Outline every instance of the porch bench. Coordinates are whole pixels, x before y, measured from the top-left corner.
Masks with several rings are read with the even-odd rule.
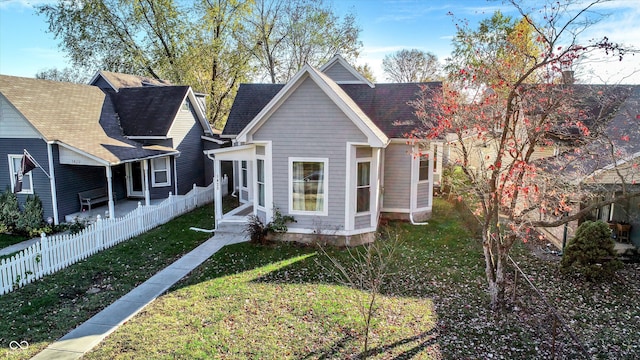
[[[79,198],[81,207],[80,211],[82,211],[85,206],[87,206],[90,212],[92,205],[108,201],[108,189],[103,187],[101,188],[97,188],[84,191],[78,193]]]

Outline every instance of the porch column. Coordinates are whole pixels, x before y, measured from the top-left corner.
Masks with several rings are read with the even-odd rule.
[[[149,180],[148,172],[149,168],[148,163],[149,159],[145,159],[143,162],[144,182],[144,188],[145,206],[149,206],[150,204]]]
[[[54,166],[52,148],[52,143],[47,141],[48,164],[50,175],[49,179],[50,183],[51,194],[52,200],[52,207],[54,224],[59,226],[59,219],[57,197],[57,190],[56,186]]]
[[[216,158],[214,161],[214,208],[215,224],[214,228],[217,229],[219,222],[222,218],[223,214],[222,206],[221,171],[221,161]]]
[[[108,208],[110,218],[115,218],[115,211],[113,195],[112,182],[112,171],[110,166],[109,165],[105,167],[106,171],[107,182],[108,194]]]

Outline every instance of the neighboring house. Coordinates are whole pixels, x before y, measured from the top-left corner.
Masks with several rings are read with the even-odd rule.
[[[549,132],[549,138],[554,140],[551,145],[536,147],[531,159],[552,173],[562,173],[565,178],[573,179],[575,184],[580,184],[603,200],[621,194],[623,179],[628,193],[640,193],[640,86],[571,84],[558,86],[571,88],[567,100],[579,110],[580,120],[594,133],[602,132],[604,136],[594,143],[584,139],[581,132],[574,128],[562,126]],[[628,200],[608,205],[594,211],[585,219],[600,220],[611,223],[617,240],[622,240],[613,224],[622,223],[631,225],[628,241],[640,247],[640,197],[635,197]],[[463,140],[471,152],[469,156],[469,169],[480,171],[493,162],[496,154],[496,144],[494,139],[479,139],[477,135],[471,132]],[[570,222],[569,227],[545,228],[538,229],[543,233],[552,238],[556,244],[561,244],[565,237],[571,238],[579,222]],[[459,139],[449,135],[445,153],[445,163],[454,166],[462,161]],[[590,205],[582,199],[575,199],[576,204]],[[612,153],[619,159],[617,164],[612,164]],[[570,165],[565,157],[569,153],[572,160]],[[555,220],[552,216],[547,215],[547,220]],[[496,129],[496,134],[500,134],[500,129]],[[574,211],[581,210],[576,206]]]
[[[29,194],[37,194],[42,200],[45,218],[51,217],[56,224],[65,220],[65,216],[80,211],[79,193],[94,189],[103,189],[111,214],[116,200],[127,198],[151,199],[167,197],[169,193],[184,194],[196,184],[202,186],[209,184],[212,178],[212,166],[203,156],[204,150],[219,146],[220,141],[208,123],[196,94],[187,86],[167,86],[161,83],[114,81],[113,79],[133,79],[138,77],[129,75],[101,72],[92,81],[93,86],[0,75],[0,175],[0,189],[13,188],[23,150],[27,150],[49,175],[37,168],[24,177],[23,189],[17,196],[21,204]]]
[[[341,57],[337,55],[319,70],[306,64],[287,84],[241,84],[221,137],[233,141],[233,147],[206,151],[219,170],[222,161],[233,161],[236,168],[234,180],[237,195],[243,206],[238,210],[223,216],[219,190],[216,195],[216,224],[237,220],[233,214],[250,212],[265,221],[272,221],[275,207],[284,215],[292,215],[296,221],[288,226],[288,238],[306,241],[312,233],[335,237],[338,243],[354,244],[373,240],[381,216],[404,219],[414,222],[427,220],[431,216],[434,178],[440,175],[441,160],[433,162],[434,149],[442,147],[439,143],[409,142],[405,135],[422,125],[409,102],[417,98],[422,86],[440,92],[441,83],[407,84],[371,84]],[[215,170],[217,182],[220,173]]]
[[[601,143],[591,145],[587,154],[581,161],[581,165],[586,174],[578,179],[585,187],[597,189],[602,199],[617,197],[623,193],[623,183],[628,193],[640,194],[640,86],[618,86],[614,88],[622,94],[620,104],[614,108],[615,114],[605,129],[606,140]],[[612,228],[618,241],[629,242],[640,248],[640,195],[629,199],[614,203],[603,207],[592,213],[591,219],[601,220],[613,224]],[[624,239],[619,232],[619,228],[616,224],[631,225]],[[615,152],[617,161],[613,163],[610,156]],[[595,157],[594,154],[603,154]]]

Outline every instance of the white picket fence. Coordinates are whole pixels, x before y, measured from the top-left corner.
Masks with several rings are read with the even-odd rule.
[[[138,208],[123,217],[102,219],[98,216],[97,221],[83,229],[80,233],[74,234],[56,235],[48,237],[42,236],[39,242],[23,250],[11,257],[0,260],[0,295],[8,293],[45,276],[53,273],[103,250],[136,236],[200,206],[212,202],[214,194],[213,185],[203,188],[195,187],[185,195],[174,196],[170,194],[168,198],[159,204],[146,206],[139,204]]]

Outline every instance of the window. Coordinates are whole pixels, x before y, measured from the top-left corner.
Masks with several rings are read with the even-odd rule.
[[[189,101],[185,99],[186,100],[182,103],[181,110],[184,111],[188,111],[190,110],[190,106]]]
[[[257,176],[258,198],[258,206],[265,207],[265,176],[264,159],[257,159]]]
[[[245,188],[249,187],[248,186],[248,165],[247,161],[241,161],[241,186]]]
[[[171,177],[170,168],[170,164],[169,157],[153,158],[151,162],[152,182],[152,187],[170,186]]]
[[[420,157],[419,162],[419,181],[428,181],[429,179],[429,159],[428,155],[424,155]]]
[[[371,164],[368,160],[367,162],[357,162],[357,190],[357,199],[356,210],[358,213],[363,212],[368,212],[370,209],[370,170]]]
[[[290,192],[290,212],[307,213],[318,213],[327,214],[326,194],[328,160],[304,159],[300,159],[290,158],[290,179],[291,183]]]
[[[9,159],[9,173],[11,181],[11,186],[12,192],[15,186],[17,175],[21,168],[22,159],[23,155],[8,155]],[[23,175],[22,186],[21,194],[33,194],[33,186],[31,172]]]

